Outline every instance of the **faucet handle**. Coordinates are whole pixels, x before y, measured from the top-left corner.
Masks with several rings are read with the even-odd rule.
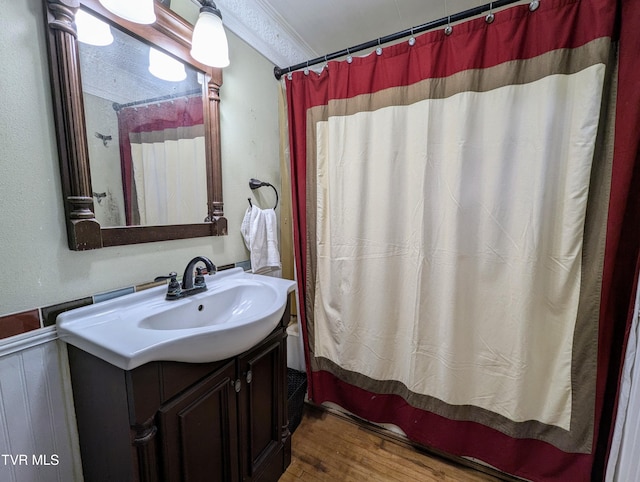
[[[170,275],[161,276],[157,276],[154,280],[154,282],[158,282],[164,280],[171,280],[171,282],[177,281],[177,274],[176,272],[172,272],[168,274]]]
[[[168,275],[155,277],[154,281],[170,280],[169,281],[166,298],[168,299],[173,299],[181,297],[181,286],[177,279],[177,272],[172,272]]]
[[[204,277],[204,269],[200,267],[196,267],[196,273],[194,281],[194,287],[205,287],[206,285]]]

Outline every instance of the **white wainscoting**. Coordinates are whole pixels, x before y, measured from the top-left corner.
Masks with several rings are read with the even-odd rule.
[[[10,482],[74,482],[83,481],[67,357],[66,345],[57,339],[55,326],[20,335],[0,342],[0,480]]]

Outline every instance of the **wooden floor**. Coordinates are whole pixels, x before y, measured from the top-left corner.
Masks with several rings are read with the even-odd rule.
[[[419,452],[408,445],[379,435],[348,419],[306,405],[303,418],[292,438],[292,463],[279,482],[304,482],[327,481],[352,482],[372,482],[395,481],[401,482],[464,481],[478,482],[499,481],[499,479],[467,467],[455,465],[437,457],[432,457]]]

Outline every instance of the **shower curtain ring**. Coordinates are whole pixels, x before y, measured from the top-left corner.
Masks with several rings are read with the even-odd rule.
[[[352,63],[353,59],[350,53],[350,49],[348,47],[347,49],[347,57],[346,59],[347,63],[351,64]]]
[[[414,32],[414,28],[411,28],[411,36],[408,42],[410,46],[413,46],[415,43]]]
[[[450,34],[451,36],[452,32],[453,29],[450,23],[450,15],[448,16],[447,25],[444,30],[445,35],[449,36]]]
[[[529,5],[529,9],[532,13],[533,12],[539,8],[540,4],[539,0],[533,0]]]
[[[309,75],[309,61],[306,62],[306,68],[305,66],[304,73],[305,75]]]
[[[379,57],[382,53],[381,42],[380,38],[377,39],[378,45],[378,46],[376,50],[376,53]]]
[[[493,23],[495,19],[495,15],[494,15],[492,10],[493,8],[493,2],[490,2],[489,13],[485,18],[486,23],[489,24]]]

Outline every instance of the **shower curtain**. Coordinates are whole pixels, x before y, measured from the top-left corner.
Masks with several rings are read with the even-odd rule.
[[[521,5],[497,13],[493,24],[477,19],[455,26],[450,37],[437,30],[351,62],[331,62],[321,73],[295,72],[286,82],[290,135],[296,257],[309,376],[310,398],[317,403],[331,401],[368,420],[396,424],[414,441],[452,454],[476,458],[511,474],[534,480],[587,480],[600,477],[605,465],[638,258],[638,180],[635,176],[640,102],[633,56],[638,49],[638,2],[595,0],[543,0],[537,9]]]

